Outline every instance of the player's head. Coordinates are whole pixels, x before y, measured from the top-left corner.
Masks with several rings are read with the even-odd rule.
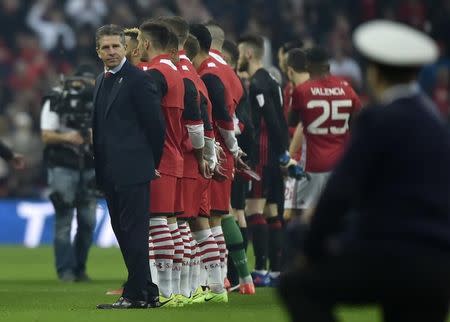
[[[212,40],[211,35],[208,30],[204,25],[200,24],[191,24],[190,27],[190,33],[192,36],[192,38],[188,38],[189,46],[189,50],[186,46],[186,51],[197,51],[195,55],[191,59],[195,67],[198,68],[205,58],[206,59],[208,57],[211,44]],[[193,55],[191,52],[189,55]]]
[[[239,57],[239,51],[237,45],[233,42],[229,40],[225,40],[223,44],[222,51],[225,61],[235,70],[236,70]]]
[[[191,60],[192,60],[196,57],[200,50],[199,42],[198,41],[196,37],[189,33],[185,43],[184,42],[184,47],[183,47],[186,53],[186,56]]]
[[[158,21],[165,25],[167,27],[177,36],[179,45],[180,50],[183,46],[188,36],[189,30],[189,25],[186,21],[186,20],[179,16],[165,16],[159,18]]]
[[[168,42],[166,48],[166,52],[170,54],[171,56],[171,60],[175,63],[177,63],[179,60],[178,52],[179,46],[179,39],[175,33],[171,31],[170,30],[169,35]]]
[[[262,37],[258,35],[250,35],[244,36],[239,39],[238,44],[239,55],[238,64],[237,68],[239,72],[244,72],[248,71],[250,63],[254,63],[261,62],[264,54],[264,41]]]
[[[287,76],[290,81],[297,85],[300,74],[307,74],[307,68],[306,63],[307,61],[305,52],[302,49],[295,48],[288,51],[287,54],[286,64],[287,70]]]
[[[279,49],[278,52],[278,56],[279,66],[282,72],[286,74],[287,72],[286,64],[287,54],[290,50],[297,48],[301,49],[302,47],[303,49],[304,43],[299,39],[295,40],[284,43]]]
[[[321,77],[325,75],[329,74],[330,68],[329,61],[329,57],[326,51],[321,47],[314,47],[307,50],[306,49],[307,71],[310,73],[311,77]]]
[[[212,39],[211,35],[209,31],[204,25],[200,24],[194,24],[190,25],[190,32],[197,40],[199,44],[199,53],[201,53],[208,54],[211,47]]]
[[[167,49],[169,44],[170,37],[170,30],[165,26],[159,23],[149,20],[142,23],[139,29],[140,31],[138,38],[140,50],[147,52],[150,60],[159,55],[164,53],[168,53]]]
[[[139,29],[137,28],[130,28],[124,30],[125,35],[126,47],[126,57],[131,63],[135,65],[139,63],[141,60],[140,61],[141,55],[139,49],[138,37],[139,35]]]
[[[221,26],[217,23],[211,20],[204,24],[210,33],[212,39],[211,48],[220,51],[222,51],[223,47],[223,44],[225,40],[225,33]]]
[[[125,36],[124,32],[122,28],[116,25],[106,25],[97,29],[95,37],[96,39],[96,50],[99,58],[103,61],[104,65],[108,68],[113,68],[119,66],[126,53],[126,47]]]

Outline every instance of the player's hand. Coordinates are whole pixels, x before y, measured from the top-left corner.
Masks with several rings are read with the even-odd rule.
[[[25,168],[25,159],[23,155],[19,154],[14,154],[12,159],[11,159],[9,163],[10,163],[13,168],[17,170],[21,170]]]
[[[290,158],[287,164],[283,165],[281,165],[281,169],[282,168],[286,169],[293,165],[297,165],[298,164],[296,160],[292,158]]]
[[[80,145],[84,143],[84,140],[80,133],[77,131],[70,131],[63,134],[64,138],[65,141],[71,144],[76,145]]]
[[[238,157],[236,158],[235,159],[235,166],[238,171],[241,171],[248,170],[251,168],[240,158],[242,157]]]
[[[210,171],[208,163],[206,160],[202,160],[198,165],[198,168],[199,172],[203,178],[207,179],[211,179],[212,177],[212,175]]]
[[[221,146],[220,146],[217,142],[215,146],[216,150],[216,153],[218,160],[219,163],[222,163],[226,161],[226,156],[225,152]]]
[[[161,175],[159,171],[155,169],[155,177],[157,178],[161,178]]]
[[[213,177],[212,175],[213,180],[220,182],[222,182],[228,179],[228,176],[224,173],[224,169],[223,169],[218,165],[217,165],[214,170]]]

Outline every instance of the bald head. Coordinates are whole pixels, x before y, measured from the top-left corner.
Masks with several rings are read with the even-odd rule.
[[[223,29],[216,23],[212,21],[208,21],[205,25],[209,32],[210,32],[212,40],[211,47],[213,49],[220,51],[222,51],[222,47],[225,39],[225,34]]]

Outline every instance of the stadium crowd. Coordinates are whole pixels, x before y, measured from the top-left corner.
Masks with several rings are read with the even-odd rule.
[[[229,39],[236,40],[244,33],[255,32],[265,37],[268,54],[264,65],[277,65],[276,51],[284,42],[299,38],[305,43],[319,43],[325,46],[332,55],[332,70],[351,79],[356,90],[361,94],[365,94],[364,71],[351,45],[351,31],[361,22],[376,18],[384,18],[405,22],[432,35],[441,46],[441,57],[435,65],[425,67],[421,77],[421,85],[433,99],[444,114],[448,114],[449,104],[449,74],[450,62],[448,54],[450,23],[448,19],[450,12],[450,0],[403,0],[391,1],[383,0],[340,1],[322,0],[318,1],[300,0],[272,1],[268,0],[234,1],[223,2],[211,0],[168,1],[68,0],[64,1],[42,0],[30,1],[0,0],[0,24],[2,31],[0,38],[0,136],[6,143],[25,155],[27,162],[27,169],[16,176],[11,176],[7,164],[2,162],[0,166],[0,197],[41,197],[45,189],[45,173],[42,163],[42,144],[39,137],[39,117],[42,105],[41,99],[45,92],[58,82],[60,74],[69,75],[79,63],[89,63],[100,68],[97,63],[93,35],[96,28],[104,23],[115,23],[127,27],[135,26],[145,18],[176,14],[182,16],[189,22],[200,22],[213,19],[223,26]]]

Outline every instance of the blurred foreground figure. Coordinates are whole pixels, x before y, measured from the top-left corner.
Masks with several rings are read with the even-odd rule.
[[[419,89],[415,82],[418,69],[422,65],[433,62],[437,56],[437,48],[434,42],[425,35],[401,24],[383,21],[372,21],[357,28],[354,35],[355,46],[368,61],[368,81],[375,97],[376,104],[364,109],[357,119],[347,151],[331,176],[312,217],[309,229],[296,268],[281,278],[280,293],[294,321],[335,322],[333,310],[337,304],[376,304],[382,307],[384,322],[418,321],[437,322],[445,321],[450,297],[450,206],[450,138],[444,122],[435,108]]]

